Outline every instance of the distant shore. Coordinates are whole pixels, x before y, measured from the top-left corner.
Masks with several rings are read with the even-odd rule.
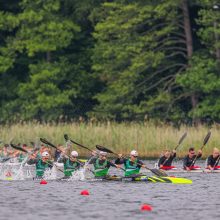
[[[151,123],[123,123],[107,122],[105,123],[89,123],[53,124],[25,123],[10,125],[5,125],[0,127],[0,138],[4,143],[8,143],[13,137],[13,143],[25,143],[29,145],[30,141],[39,142],[39,138],[43,137],[50,141],[56,145],[60,144],[65,145],[65,141],[63,137],[65,133],[75,141],[84,145],[92,149],[95,149],[96,144],[106,146],[118,153],[128,155],[132,149],[136,149],[139,153],[140,157],[145,158],[158,158],[165,149],[174,149],[177,145],[180,138],[186,130],[188,134],[187,136],[181,145],[177,150],[178,157],[182,158],[187,152],[189,147],[193,146],[197,150],[202,146],[203,140],[209,130],[210,129],[204,126],[192,127],[183,126],[178,129],[171,126],[163,125],[157,126]],[[212,134],[210,139],[203,151],[203,158],[205,158],[212,153],[212,149],[215,147],[220,148],[220,128],[218,125],[214,125],[211,130]],[[89,156],[89,152],[73,144],[72,148],[78,151],[81,156],[84,157]]]

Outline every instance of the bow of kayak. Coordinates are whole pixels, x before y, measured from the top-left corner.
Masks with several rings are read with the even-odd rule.
[[[150,177],[147,177],[146,180],[148,182],[154,182],[154,183],[158,182],[165,183],[180,184],[192,184],[192,180],[184,178],[172,177],[159,177],[154,176]]]

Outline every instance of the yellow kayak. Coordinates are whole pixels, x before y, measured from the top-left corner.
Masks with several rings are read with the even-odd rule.
[[[143,181],[156,183],[160,182],[158,183],[164,183],[181,184],[192,184],[192,180],[184,178],[172,177],[156,177],[158,176],[147,177],[142,176],[140,177],[135,178],[136,181]]]

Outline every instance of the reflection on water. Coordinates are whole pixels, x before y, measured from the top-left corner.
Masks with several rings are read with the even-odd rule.
[[[139,183],[119,182],[85,181],[74,180],[70,181],[48,180],[48,185],[40,185],[38,180],[4,181],[0,181],[0,219],[23,219],[39,220],[56,219],[99,219],[101,220],[124,219],[128,220],[133,219],[161,219],[165,220],[178,219],[196,220],[209,219],[220,219],[220,173],[215,174],[195,173],[194,174],[182,173],[177,176],[189,178],[193,180],[193,185],[177,185],[158,183]],[[141,212],[140,207],[143,203],[147,203],[153,206],[153,212]],[[80,192],[85,189],[89,190],[90,196],[81,196]]]

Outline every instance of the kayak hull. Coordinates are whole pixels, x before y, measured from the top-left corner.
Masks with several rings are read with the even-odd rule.
[[[161,177],[153,176],[149,177],[145,175],[142,175],[142,176],[127,178],[122,177],[118,176],[109,176],[105,178],[102,178],[102,180],[111,181],[127,181],[141,182],[158,183],[164,183],[181,184],[192,184],[192,180],[184,178],[172,177]]]

